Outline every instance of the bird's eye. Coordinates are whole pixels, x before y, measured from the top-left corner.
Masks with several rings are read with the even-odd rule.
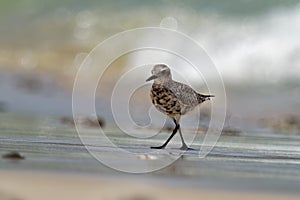
[[[162,74],[166,74],[168,71],[168,69],[163,69],[161,72]]]

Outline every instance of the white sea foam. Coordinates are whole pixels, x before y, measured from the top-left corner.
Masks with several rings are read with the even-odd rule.
[[[274,10],[270,13],[254,18],[246,18],[242,20],[232,19],[222,19],[205,17],[208,21],[198,29],[194,37],[207,51],[221,72],[225,80],[241,82],[247,80],[251,81],[254,80],[267,83],[274,83],[288,79],[299,79],[300,77],[300,12],[300,6],[285,10]]]

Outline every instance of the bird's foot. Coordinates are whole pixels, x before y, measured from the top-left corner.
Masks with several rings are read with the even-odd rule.
[[[161,146],[152,146],[151,149],[164,149],[166,147],[163,145]]]
[[[197,150],[189,147],[185,144],[181,146],[183,147],[180,148],[180,150],[190,151],[188,150]]]

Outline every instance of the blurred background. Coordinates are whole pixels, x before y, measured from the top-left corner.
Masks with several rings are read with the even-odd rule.
[[[262,129],[272,132],[299,133],[300,125],[299,115],[300,111],[299,93],[300,85],[300,42],[299,37],[300,3],[296,0],[276,0],[270,1],[250,0],[235,1],[231,0],[225,1],[192,0],[184,1],[155,0],[148,2],[134,0],[116,1],[89,0],[84,2],[75,0],[48,1],[28,0],[18,0],[12,1],[2,0],[0,10],[0,112],[31,113],[42,115],[71,116],[71,94],[75,76],[80,65],[87,54],[100,42],[113,35],[129,29],[152,26],[157,27],[162,26],[174,29],[184,33],[196,40],[207,52],[219,70],[224,80],[227,94],[227,114],[226,125],[244,130],[253,130]],[[122,69],[123,61],[115,64],[114,70],[109,71],[107,77],[115,77]],[[101,106],[101,100],[98,106],[103,117],[111,121],[111,114],[106,110],[107,106]],[[109,79],[105,83],[108,89],[115,83]]]
[[[110,174],[126,178],[122,184],[127,185],[127,177],[99,163],[85,149],[75,130],[72,115],[72,90],[77,71],[89,52],[98,44],[113,35],[130,29],[146,27],[163,27],[181,32],[191,37],[204,49],[219,71],[223,79],[227,97],[226,117],[223,133],[213,151],[204,159],[199,159],[197,152],[188,152],[172,165],[152,174],[145,175],[147,182],[156,186],[155,181],[187,189],[187,186],[206,188],[230,187],[249,191],[249,184],[256,191],[268,189],[299,192],[300,128],[300,0],[184,0],[154,0],[150,1],[130,0],[54,0],[50,1],[32,0],[0,0],[0,152],[2,156],[0,163],[0,169],[43,170],[65,172],[82,172],[92,174]],[[136,143],[110,125],[114,124],[110,103],[113,87],[138,56],[133,56],[129,62],[126,55],[115,60],[106,71],[97,89],[96,99],[97,121],[87,118],[80,121],[87,127],[86,132],[98,153],[123,166],[132,166],[125,157],[121,156],[101,142],[96,148],[94,138],[99,135],[93,128],[104,127],[112,141],[134,152],[139,151],[137,157],[151,165],[160,159],[167,160],[174,157],[173,152],[164,151],[148,155],[149,146],[162,142],[173,128],[173,124],[169,120],[159,136],[159,140],[141,139]],[[136,123],[144,125],[150,122],[148,113],[151,103],[149,96],[150,83],[135,92],[129,103],[131,114]],[[20,179],[18,175],[0,171],[0,199],[9,191],[29,193],[31,185],[21,181],[34,180],[32,175]],[[218,91],[215,92],[216,97],[212,102],[201,106],[200,124],[199,133],[205,133],[210,119],[210,109],[212,104],[218,105]],[[62,185],[70,187],[68,192],[78,198],[79,186],[85,180],[73,181],[72,178]],[[207,89],[203,81],[196,76],[190,76],[190,82],[197,91],[207,93]],[[51,176],[35,181],[34,191],[41,191],[35,187],[42,187],[47,181],[52,180]],[[183,67],[176,70],[187,78],[191,71]],[[148,197],[132,196],[125,198],[121,195],[120,199],[153,199]],[[110,195],[115,193],[115,181],[109,187]],[[138,77],[144,80],[149,77],[151,66],[148,72]],[[98,193],[97,184],[92,183],[85,189],[92,188]],[[49,188],[61,186],[55,178]],[[218,77],[214,74],[208,77],[210,81],[217,81]],[[203,139],[205,134],[200,134],[198,142]],[[196,126],[183,126],[188,130]],[[87,75],[86,87],[90,84]],[[81,98],[86,98],[84,89]],[[134,188],[129,192],[140,192]],[[148,186],[143,189],[148,194]],[[154,191],[149,196],[158,194]],[[147,131],[153,133],[153,129]],[[10,180],[13,184],[7,184]]]

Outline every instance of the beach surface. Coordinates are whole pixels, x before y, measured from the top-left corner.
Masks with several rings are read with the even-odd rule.
[[[199,151],[187,151],[177,158],[180,145],[180,139],[175,137],[167,149],[152,152],[150,146],[161,144],[168,135],[168,131],[164,131],[154,138],[133,138],[115,129],[104,129],[109,139],[115,143],[118,148],[107,146],[97,129],[88,127],[84,131],[87,144],[83,145],[74,127],[59,123],[56,118],[31,116],[22,117],[11,113],[1,114],[2,127],[0,137],[0,199],[5,200],[64,199],[101,199],[140,200],[163,199],[197,199],[201,198],[212,199],[299,199],[300,173],[299,169],[300,159],[299,138],[296,134],[294,137],[281,135],[276,136],[258,133],[246,133],[236,136],[221,136],[215,146],[206,158],[199,158]],[[137,159],[143,161],[143,167],[155,166],[166,160],[175,160],[169,165],[159,170],[149,173],[136,174],[124,173],[106,166],[87,151],[86,147],[91,147],[109,163],[122,169],[131,169],[138,166],[128,158],[130,158],[119,152],[119,148],[133,153]],[[193,143],[192,147],[197,148],[201,147],[205,135],[199,134]],[[22,157],[2,157],[10,152],[18,152]],[[193,136],[189,133],[184,133],[187,140]],[[140,131],[142,136],[148,131]]]
[[[154,181],[143,181],[119,179],[115,177],[115,178],[87,176],[70,174],[31,172],[25,172],[5,170],[0,170],[0,200],[41,200],[63,199],[82,200],[80,199],[93,200],[105,199],[110,200],[139,200],[172,199],[185,199],[187,198],[191,200],[206,199],[243,199],[247,200],[254,199],[274,200],[285,199],[299,199],[299,196],[294,194],[263,192],[256,192],[215,189],[191,188],[172,186]]]

